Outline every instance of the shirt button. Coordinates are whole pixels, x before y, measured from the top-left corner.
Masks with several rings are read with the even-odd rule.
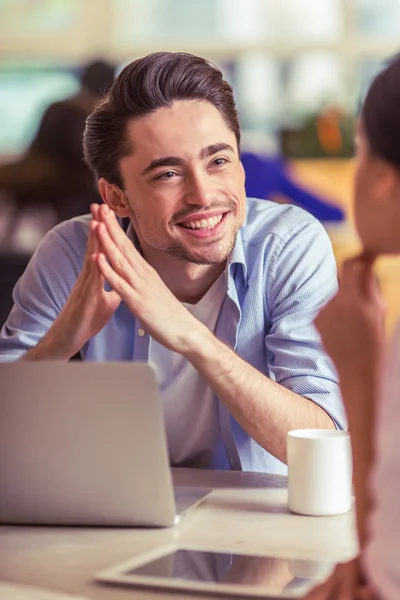
[[[141,329],[138,329],[138,335],[141,337],[145,336],[145,332],[146,333],[143,329],[139,328]]]

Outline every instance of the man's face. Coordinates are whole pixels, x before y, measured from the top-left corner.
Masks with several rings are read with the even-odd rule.
[[[216,264],[224,262],[232,250],[238,230],[243,223],[245,212],[244,172],[238,154],[235,134],[228,128],[218,110],[208,101],[175,101],[171,107],[159,109],[154,113],[132,121],[128,126],[128,133],[133,149],[132,154],[122,159],[120,165],[127,200],[132,212],[131,218],[144,253],[157,251],[169,253],[189,262],[199,264]]]

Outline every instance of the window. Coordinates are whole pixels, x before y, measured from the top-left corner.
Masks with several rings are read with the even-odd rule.
[[[383,37],[387,36],[395,38],[400,35],[400,0],[355,0],[356,29],[361,35],[369,37]]]
[[[0,68],[0,154],[9,155],[23,152],[32,140],[44,109],[51,103],[76,92],[80,86],[73,71],[44,69]]]

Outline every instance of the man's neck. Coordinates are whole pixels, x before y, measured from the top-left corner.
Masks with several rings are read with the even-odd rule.
[[[147,261],[157,272],[166,285],[180,302],[195,304],[200,301],[214,283],[223,272],[226,266],[226,262],[220,264],[208,265],[199,265],[183,260],[176,256],[163,252],[142,249],[143,255]]]

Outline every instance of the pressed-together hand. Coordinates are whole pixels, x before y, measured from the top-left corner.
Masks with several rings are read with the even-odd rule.
[[[349,370],[353,373],[356,371],[361,374],[376,366],[384,343],[384,332],[385,304],[373,272],[373,259],[365,255],[360,255],[344,262],[338,294],[322,310],[314,322],[320,334],[326,350],[331,357],[340,374]]]
[[[86,253],[82,270],[76,282],[66,303],[47,335],[47,342],[55,346],[68,358],[72,356],[81,349],[84,344],[104,327],[120,304],[121,299],[117,292],[113,291],[109,292],[104,289],[105,280],[97,264],[93,259],[93,255],[97,255],[99,251],[99,244],[96,234],[100,205],[91,205],[93,219],[90,223],[90,229]]]
[[[117,221],[114,213],[106,205],[102,205],[99,211],[96,232],[101,249],[99,253],[93,257],[96,261],[102,274],[111,287],[122,299],[131,311],[153,338],[169,349],[183,354],[192,347],[195,342],[197,333],[207,329],[185,309],[164,283],[156,271],[144,259],[123,231]]]
[[[330,577],[326,581],[309,592],[304,600],[373,600],[375,596],[365,581],[361,571],[359,559],[357,558],[349,562],[337,565]]]

